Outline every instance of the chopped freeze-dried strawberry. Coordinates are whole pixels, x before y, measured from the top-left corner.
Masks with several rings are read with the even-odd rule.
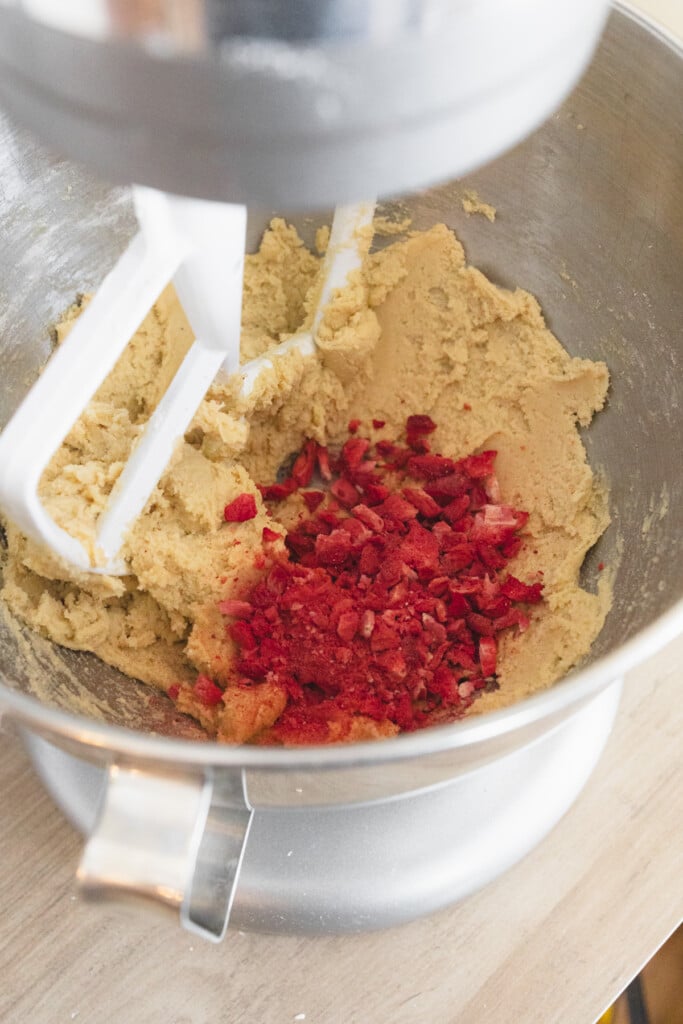
[[[436,429],[436,425],[429,415],[413,415],[408,418],[406,426],[406,434],[408,446],[413,447],[414,443],[420,438],[433,433]]]
[[[335,530],[329,536],[319,535],[315,543],[315,553],[320,565],[330,567],[341,567],[352,554],[352,541],[347,532],[340,530]]]
[[[436,517],[440,512],[440,507],[434,499],[421,488],[404,488],[402,492],[409,502],[414,505],[421,514],[429,518]]]
[[[193,688],[193,694],[201,703],[208,707],[214,706],[220,703],[223,697],[223,692],[207,675],[199,674]]]
[[[329,455],[327,447],[319,445],[317,449],[317,457],[318,467],[320,474],[324,480],[328,481],[332,479],[332,473],[329,460]]]
[[[461,717],[483,690],[496,687],[497,636],[511,627],[523,633],[530,621],[522,606],[542,600],[542,583],[525,584],[507,573],[508,561],[519,549],[528,513],[501,504],[494,471],[495,451],[485,451],[458,461],[430,452],[425,438],[437,428],[431,418],[416,416],[406,423],[407,446],[383,439],[375,443],[357,434],[361,421],[349,423],[351,435],[334,457],[314,441],[306,441],[287,480],[259,488],[265,499],[276,502],[309,485],[317,467],[330,490],[301,490],[306,513],[286,532],[285,549],[267,546],[260,555],[261,576],[237,598],[220,602],[219,609],[226,617],[226,633],[240,649],[234,665],[246,686],[267,680],[287,695],[287,707],[269,733],[269,742],[324,742],[328,723],[361,714],[406,730]],[[199,685],[198,695],[218,703],[223,691],[206,676]],[[274,540],[280,535],[266,526],[263,540]],[[373,420],[374,430],[385,423]]]
[[[366,639],[370,638],[373,632],[375,623],[375,613],[370,609],[365,609],[361,615],[359,631],[362,637]]]
[[[364,494],[366,504],[374,506],[383,502],[389,496],[390,492],[389,488],[384,485],[372,483],[363,486]]]
[[[218,609],[223,615],[240,619],[247,618],[253,613],[253,606],[247,601],[235,599],[227,599],[218,602]]]
[[[251,650],[257,646],[257,641],[252,628],[246,621],[239,619],[228,626],[228,635],[245,650]]]
[[[180,684],[173,684],[168,688],[167,693],[171,700],[176,701],[179,695],[180,691]]]
[[[342,462],[347,469],[357,469],[370,446],[370,442],[364,438],[351,438],[342,446],[341,456]]]
[[[378,419],[373,419],[372,424],[374,429],[377,430],[384,428],[386,421]]]
[[[384,517],[390,517],[401,523],[407,523],[416,518],[418,514],[417,507],[397,493],[390,493],[383,503],[377,507],[377,512]]]
[[[379,570],[381,562],[381,557],[377,547],[370,543],[363,545],[358,565],[360,574],[364,576],[372,577],[376,575]]]
[[[267,543],[273,542],[281,538],[282,534],[267,527],[263,527],[262,534],[262,540]]]
[[[482,673],[486,677],[495,675],[496,670],[497,652],[497,647],[495,637],[491,636],[481,636],[479,642],[479,657]]]
[[[309,512],[314,512],[320,504],[324,501],[325,495],[323,491],[315,490],[302,492],[302,496]]]
[[[419,479],[425,479],[430,480],[446,476],[454,472],[456,468],[456,464],[452,459],[436,454],[429,454],[427,455],[414,455],[409,458],[407,464],[407,468],[410,475]]]
[[[339,477],[331,486],[330,491],[339,502],[348,508],[358,505],[360,496],[358,489],[348,480]]]
[[[370,639],[370,644],[372,651],[379,652],[390,649],[398,648],[400,645],[400,638],[398,633],[381,620],[376,620]]]
[[[355,611],[349,610],[343,612],[340,616],[337,625],[337,635],[344,641],[351,641],[357,632],[360,620],[360,615]]]
[[[254,494],[242,493],[227,505],[224,510],[224,518],[226,522],[237,523],[248,521],[257,515],[257,508]]]
[[[410,566],[416,569],[421,576],[425,576],[429,573],[431,578],[439,568],[439,543],[429,530],[415,522],[411,522],[408,534],[404,539],[400,547],[401,554],[405,562]]]
[[[529,585],[524,584],[513,576],[508,576],[501,586],[501,593],[508,597],[513,601],[532,604],[537,603],[542,599],[543,584],[539,582]]]
[[[306,487],[310,483],[315,469],[317,458],[317,443],[313,440],[309,440],[297,457],[293,465],[291,475],[299,487]]]
[[[257,485],[260,492],[264,500],[277,501],[282,501],[291,495],[297,488],[297,484],[293,477],[290,477],[281,483],[276,483],[269,485]]]
[[[478,479],[488,477],[493,473],[493,469],[496,453],[493,449],[467,457],[459,461],[458,468],[467,473],[470,477]]]
[[[380,515],[366,505],[361,503],[352,507],[351,510],[352,515],[358,519],[371,530],[377,533],[382,532],[385,527],[384,521]]]
[[[469,509],[470,501],[470,496],[466,493],[457,498],[445,505],[442,509],[441,514],[444,520],[452,524],[457,523],[467,511]]]
[[[497,545],[509,540],[518,528],[518,523],[515,510],[507,506],[487,504],[475,515],[471,535],[472,540]]]

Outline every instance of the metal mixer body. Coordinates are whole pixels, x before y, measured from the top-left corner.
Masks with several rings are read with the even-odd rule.
[[[470,172],[524,137],[554,110],[585,68],[600,35],[610,5],[605,0],[405,0],[194,0],[185,4],[164,0],[151,4],[106,0],[60,5],[48,0],[5,0],[0,5],[0,105],[67,156],[87,163],[108,181],[151,185],[168,191],[259,206],[296,209],[400,193]]]

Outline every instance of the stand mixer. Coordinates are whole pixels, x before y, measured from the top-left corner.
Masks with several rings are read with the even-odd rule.
[[[145,505],[216,374],[238,372],[241,299],[246,211],[240,203],[294,207],[386,195],[463,173],[493,156],[537,124],[560,99],[585,62],[605,17],[603,4],[553,6],[537,0],[522,5],[419,2],[336,0],[321,4],[134,3],[117,1],[56,7],[41,0],[2,9],[0,98],[38,134],[115,181],[136,182],[135,201],[140,230],[6,429],[0,442],[0,505],[23,532],[82,570],[124,576],[127,567],[120,553],[128,529]],[[91,538],[75,539],[47,515],[38,497],[38,484],[48,463],[171,276],[196,340],[138,440]],[[312,343],[327,299],[361,263],[374,205],[338,207],[325,260],[318,312],[311,329]],[[259,362],[240,371],[247,379],[258,374]],[[140,184],[190,197],[166,196]]]
[[[522,138],[555,109],[589,59],[607,14],[607,5],[591,0],[567,2],[487,0],[408,0],[272,2],[84,2],[59,8],[48,0],[0,4],[0,103],[49,143],[109,179],[209,201],[263,208],[310,209],[400,193],[470,172]],[[464,724],[462,748],[452,757],[446,740],[407,736],[400,757],[429,753],[421,770],[391,763],[393,747],[380,752],[213,751],[213,746],[120,735],[110,740],[117,756],[92,754],[102,738],[92,723],[55,748],[38,730],[26,739],[45,781],[74,822],[91,835],[79,872],[86,892],[144,892],[180,908],[184,925],[209,937],[221,937],[237,890],[236,920],[247,927],[335,930],[391,924],[471,891],[523,855],[568,807],[595,764],[617,708],[619,681],[598,688],[588,672],[581,686],[545,695],[506,717]],[[435,844],[431,880],[411,889],[414,865],[426,856],[419,838],[430,830]],[[157,812],[168,826],[169,845],[161,868],[145,824]],[[331,799],[323,768],[348,769],[346,782]],[[521,751],[507,752],[502,736],[515,714]],[[252,817],[262,771],[272,808]],[[356,879],[350,878],[343,845],[350,834],[356,838]],[[397,832],[403,837],[399,861],[383,871],[385,845],[393,850]],[[483,737],[497,748],[467,762],[467,747]],[[371,766],[374,788],[353,787],[353,774]],[[306,777],[307,807],[279,807],[298,802],[297,772]],[[460,752],[470,774],[451,779]],[[30,721],[29,711],[13,708],[19,720]],[[66,737],[66,723],[54,727]]]

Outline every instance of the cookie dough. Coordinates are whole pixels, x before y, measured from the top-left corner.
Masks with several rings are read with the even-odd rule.
[[[327,309],[318,338],[318,356],[305,358],[293,351],[263,373],[248,400],[239,398],[239,377],[216,381],[124,547],[131,574],[123,579],[77,573],[8,524],[2,596],[16,616],[59,644],[92,652],[131,676],[162,689],[193,682],[199,671],[227,686],[225,702],[217,708],[184,707],[200,717],[209,734],[226,741],[257,741],[282,708],[266,686],[248,697],[233,687],[232,651],[217,604],[255,579],[254,551],[260,548],[263,526],[278,527],[262,502],[256,483],[273,481],[279,466],[310,437],[329,446],[343,442],[351,415],[371,437],[373,418],[386,421],[381,436],[398,438],[409,414],[429,413],[438,425],[432,448],[457,459],[483,448],[495,448],[503,501],[530,512],[524,547],[509,568],[521,579],[543,569],[545,600],[533,609],[530,628],[522,635],[509,630],[501,641],[498,692],[484,694],[474,707],[477,713],[505,705],[554,683],[586,654],[610,607],[607,585],[594,594],[579,587],[580,564],[609,522],[605,490],[591,472],[578,432],[605,403],[609,377],[605,364],[570,357],[547,328],[536,299],[522,290],[504,291],[467,263],[462,246],[449,229],[442,225],[395,242],[372,256]],[[112,372],[51,463],[40,485],[41,498],[56,521],[82,539],[92,539],[95,522],[142,426],[163,393],[193,338],[172,288],[163,293]],[[241,360],[265,353],[309,322],[321,264],[283,220],[275,219],[256,254],[246,259]],[[255,495],[259,514],[245,523],[224,523],[224,505],[244,492]],[[285,527],[303,514],[302,499],[295,494],[276,514]],[[373,731],[360,723],[332,739],[365,737]],[[57,329],[61,341],[80,310],[74,307]]]

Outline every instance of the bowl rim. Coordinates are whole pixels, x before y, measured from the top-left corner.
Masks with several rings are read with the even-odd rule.
[[[404,733],[381,742],[374,740],[342,745],[325,745],[277,748],[222,744],[207,740],[174,739],[103,722],[43,704],[36,698],[12,689],[3,683],[5,673],[0,673],[0,721],[3,715],[46,736],[106,751],[115,756],[165,763],[178,767],[200,767],[284,770],[349,768],[411,759],[480,744],[536,722],[547,716],[569,710],[575,705],[588,699],[659,651],[683,632],[683,601],[682,597],[655,620],[616,649],[585,668],[577,668],[545,691],[529,696],[505,708],[411,733]],[[671,47],[683,61],[683,41],[654,18],[635,9],[628,0],[616,0],[611,15],[632,20]]]

